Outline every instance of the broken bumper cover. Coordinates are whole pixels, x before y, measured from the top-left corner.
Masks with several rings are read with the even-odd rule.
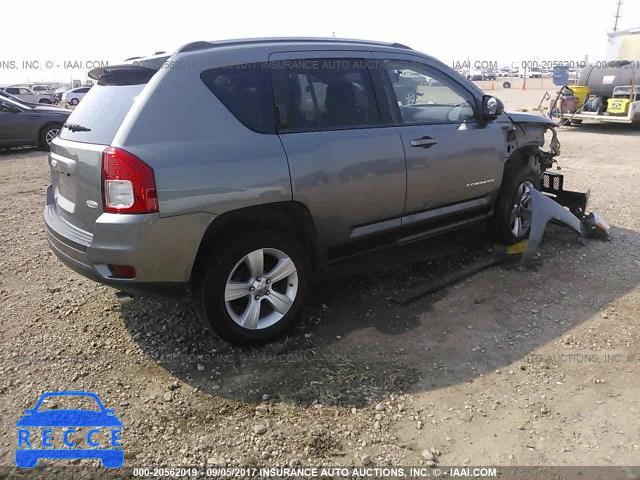
[[[564,179],[563,175],[552,171],[544,171],[543,176],[541,190],[559,204],[568,208],[570,212],[580,219],[585,215],[587,206],[589,200],[590,190],[585,193],[581,192],[570,191],[564,190]]]
[[[542,240],[546,226],[550,220],[557,220],[571,227],[583,237],[609,239],[609,225],[604,219],[594,212],[585,216],[587,204],[589,199],[589,192],[583,193],[563,190],[563,176],[554,172],[544,172],[544,176],[542,189],[544,193],[531,188],[531,228],[527,246],[521,260],[522,265],[530,264]]]

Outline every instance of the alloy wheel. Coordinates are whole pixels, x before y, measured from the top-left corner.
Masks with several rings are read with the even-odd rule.
[[[45,135],[45,139],[46,143],[50,145],[53,140],[59,133],[59,128],[52,128],[47,131]]]
[[[527,234],[531,226],[531,189],[534,188],[533,184],[529,181],[523,181],[518,187],[515,196],[510,218],[510,228],[514,237],[519,238]]]
[[[282,319],[287,313],[295,301],[298,289],[298,276],[297,269],[292,259],[282,251],[272,248],[261,248],[253,251],[244,256],[233,268],[228,278],[225,286],[224,299],[227,312],[234,322],[240,326],[252,330],[268,328]]]

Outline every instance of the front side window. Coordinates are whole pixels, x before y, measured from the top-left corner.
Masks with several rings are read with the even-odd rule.
[[[304,59],[278,62],[274,67],[278,81],[282,86],[276,96],[276,102],[279,106],[286,106],[286,130],[325,130],[347,128],[360,128],[380,124],[380,116],[370,76],[365,60],[351,59]]]
[[[24,95],[28,95],[31,94],[30,90],[23,88],[20,89],[20,94]]]
[[[385,62],[385,71],[391,83],[393,93],[399,109],[402,124],[427,124],[458,123],[474,118],[474,111],[472,105],[473,99],[468,92],[464,92],[451,81],[439,72],[432,71],[425,66],[402,62]]]
[[[203,71],[199,77],[209,89],[239,121],[252,130],[262,133],[275,133],[275,114],[271,78],[267,64],[259,63],[246,64],[230,66]]]

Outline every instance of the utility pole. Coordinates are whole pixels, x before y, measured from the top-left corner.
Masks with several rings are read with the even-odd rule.
[[[623,2],[621,1],[623,0],[618,0],[617,3],[617,8],[615,17],[615,22],[613,30],[613,32],[616,32],[618,27],[618,21],[621,15],[620,14],[620,9]]]

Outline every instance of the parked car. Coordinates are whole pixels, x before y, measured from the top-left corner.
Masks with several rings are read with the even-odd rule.
[[[498,74],[499,76],[499,71],[497,70],[489,69],[486,69],[482,70],[482,76],[483,80],[497,80]]]
[[[0,90],[0,100],[4,98],[6,98],[25,105],[32,107],[40,105],[40,104],[28,102],[24,101],[17,97],[8,93],[1,89]]]
[[[417,75],[413,72],[398,71],[390,71],[389,74],[394,91],[399,105],[404,106],[416,103],[417,100],[420,95],[418,88],[421,85],[426,85],[426,77]]]
[[[88,75],[97,82],[67,120],[67,125],[53,141],[50,154],[51,176],[44,213],[48,244],[62,262],[87,277],[119,289],[121,302],[137,294],[190,294],[209,325],[228,342],[254,345],[272,340],[294,325],[315,268],[383,245],[403,243],[487,219],[495,237],[508,244],[526,239],[530,228],[530,190],[541,186],[541,178],[558,152],[555,134],[549,151],[543,150],[544,132],[556,126],[548,117],[523,113],[503,113],[503,104],[438,60],[399,44],[350,40],[292,38],[191,43],[175,52],[92,70]],[[402,102],[393,86],[393,78],[412,78],[415,74],[437,79],[438,87],[421,87],[422,95],[415,103]],[[162,68],[186,61],[201,68]]]
[[[58,134],[62,126],[69,116],[72,110],[52,106],[30,105],[4,97],[0,97],[0,147],[12,147],[33,145],[47,151],[51,142]]]
[[[478,69],[473,69],[468,71],[466,75],[469,80],[475,81],[479,81],[483,79],[483,71]]]
[[[529,78],[542,78],[543,76],[543,72],[541,68],[536,67],[532,67],[532,68],[527,69],[526,73]]]
[[[18,98],[23,101],[32,103],[41,104],[52,104],[54,101],[54,96],[49,94],[39,94],[30,89],[26,87],[10,86],[3,89],[6,92]]]
[[[48,85],[35,85],[30,88],[36,93],[39,94],[49,95],[48,96],[54,95],[55,91],[53,88]]]
[[[55,102],[53,103],[60,104],[62,103],[62,98],[63,94],[70,88],[67,86],[63,86],[65,87],[60,87],[56,89],[55,90],[54,92]]]
[[[81,87],[75,88],[68,90],[62,94],[61,99],[61,104],[67,103],[73,105],[77,105],[89,91],[91,87],[85,87]]]

